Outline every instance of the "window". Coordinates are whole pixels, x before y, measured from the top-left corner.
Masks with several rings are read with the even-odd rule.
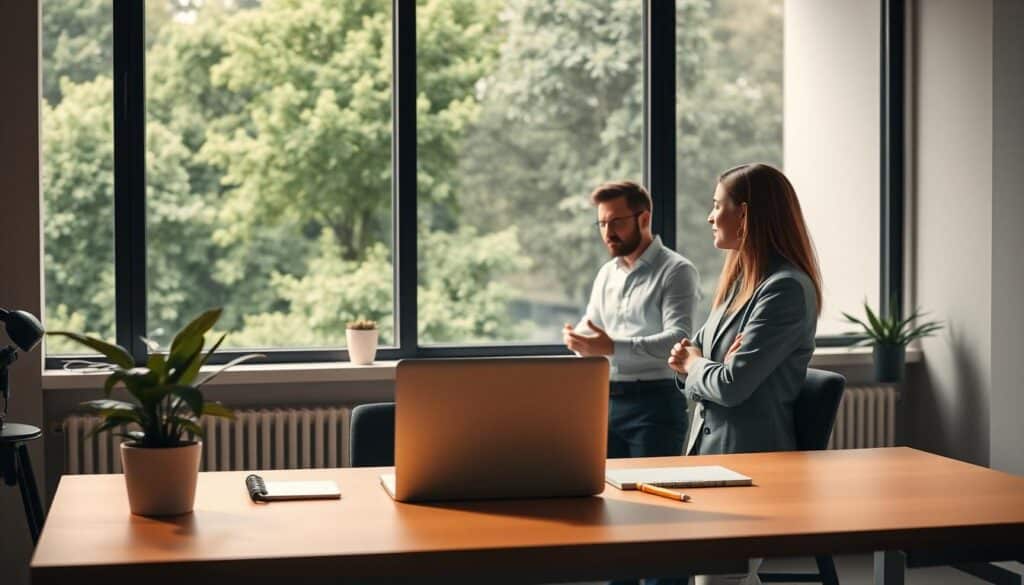
[[[66,2],[62,0],[48,0],[42,4],[42,102],[41,164],[44,201],[44,253],[46,326],[50,330],[84,331],[108,340],[115,339],[114,212],[113,203],[114,189],[112,0]],[[62,338],[49,337],[46,346],[49,354],[69,354],[81,351],[81,347]]]
[[[875,307],[879,305],[880,275],[880,139],[879,135],[880,101],[880,4],[845,0],[826,9],[817,2],[786,2],[786,77],[784,166],[798,193],[805,216],[814,239],[822,269],[824,304],[818,327],[818,336],[836,335],[854,329],[840,316],[843,311],[860,315],[865,300]]]
[[[659,0],[601,0],[572,6],[536,0],[154,0],[113,4],[111,0],[48,1],[43,4],[43,168],[47,326],[92,332],[127,346],[141,359],[141,336],[162,347],[185,321],[209,306],[226,307],[220,324],[231,350],[261,348],[271,361],[346,360],[344,326],[349,319],[375,318],[381,331],[381,360],[412,356],[562,354],[560,326],[581,316],[594,276],[606,257],[586,195],[599,183],[616,178],[648,181],[655,197],[655,227],[666,243],[691,258],[702,272],[705,317],[723,257],[712,245],[705,220],[717,173],[740,162],[759,160],[781,166],[795,182],[822,259],[827,307],[818,331],[824,341],[845,329],[836,314],[900,292],[901,251],[879,220],[902,205],[900,168],[878,168],[885,141],[901,134],[902,118],[888,112],[879,137],[879,98],[901,104],[901,89],[886,83],[878,68],[902,56],[898,31],[887,37],[877,4],[845,0],[826,10],[813,1],[751,0],[664,3]],[[73,346],[49,343],[50,368]]]
[[[696,323],[703,323],[709,312],[724,258],[723,252],[715,248],[707,220],[718,175],[724,170],[746,162],[764,162],[781,168],[785,166],[783,159],[783,0],[717,0],[709,3],[681,3],[677,5],[677,100],[676,111],[678,134],[677,249],[697,266],[701,279],[702,300]]]
[[[817,335],[831,337],[852,329],[841,317],[841,311],[858,313],[864,300],[878,306],[880,269],[879,175],[880,5],[850,0],[828,4],[774,0],[717,0],[707,4],[679,3],[677,18],[677,106],[679,159],[677,221],[679,251],[693,260],[700,270],[704,297],[700,315],[707,315],[724,258],[723,252],[714,248],[706,219],[717,176],[726,169],[745,162],[765,162],[781,168],[794,184],[822,265],[824,302]]]
[[[364,317],[377,320],[383,346],[393,344],[391,236],[391,12],[389,2],[269,1],[184,3],[149,0],[146,5],[146,105],[147,337],[164,346],[189,319],[213,305],[226,308],[217,328],[230,332],[225,348],[316,348],[345,346],[345,322]]]
[[[643,100],[642,3],[605,1],[606,6],[571,10],[546,0],[466,1],[457,12],[449,2],[420,3],[417,13],[418,210],[421,258],[418,288],[419,339],[421,344],[561,343],[562,324],[579,320],[599,266],[607,259],[587,196],[599,182],[612,179],[642,180]]]

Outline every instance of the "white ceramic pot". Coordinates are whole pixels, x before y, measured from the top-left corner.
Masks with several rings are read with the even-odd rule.
[[[121,454],[130,508],[133,514],[148,516],[166,516],[190,513],[193,509],[202,443],[198,441],[181,447],[159,448],[144,448],[121,443]]]
[[[375,358],[378,340],[378,330],[364,330],[346,329],[347,347],[351,363],[361,365],[365,365],[372,364]]]

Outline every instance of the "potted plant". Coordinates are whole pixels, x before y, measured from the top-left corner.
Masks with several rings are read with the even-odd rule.
[[[221,315],[221,308],[205,311],[176,334],[167,353],[150,353],[145,366],[137,367],[128,351],[121,347],[96,338],[69,332],[57,331],[49,334],[64,336],[103,354],[115,366],[103,385],[105,398],[81,403],[85,408],[98,414],[102,420],[90,433],[110,432],[127,440],[121,443],[121,455],[131,513],[149,516],[177,515],[192,512],[199,465],[203,432],[198,420],[204,415],[234,419],[232,411],[219,403],[206,401],[199,388],[226,369],[259,355],[253,354],[238,357],[196,383],[200,371],[227,336],[222,334],[204,355],[205,336]],[[134,401],[111,399],[111,393],[117,384],[122,384]]]
[[[903,380],[905,367],[905,346],[915,339],[930,336],[943,327],[942,322],[936,321],[916,322],[923,315],[918,308],[906,319],[901,319],[898,314],[889,317],[881,316],[872,310],[866,301],[864,307],[866,320],[862,320],[847,313],[841,313],[848,321],[861,327],[862,331],[848,332],[849,335],[863,334],[867,337],[854,345],[865,345],[872,344],[876,377],[879,382],[898,382]]]
[[[376,321],[365,319],[347,322],[346,332],[347,347],[351,363],[362,365],[372,364],[375,358],[378,340],[378,333]]]

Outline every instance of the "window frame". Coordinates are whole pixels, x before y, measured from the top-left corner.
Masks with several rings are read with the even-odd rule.
[[[145,1],[113,0],[114,90],[114,220],[116,341],[129,350],[138,365],[144,365],[147,353],[144,341],[147,316],[146,260],[145,93]],[[392,0],[393,62],[392,111],[392,191],[395,345],[380,348],[377,355],[382,361],[409,358],[554,355],[569,355],[568,350],[560,344],[419,345],[417,323],[417,243],[416,1]],[[881,5],[880,228],[880,312],[890,316],[904,305],[904,251],[905,61],[905,0],[879,0]],[[675,0],[636,0],[642,2],[644,105],[643,165],[645,182],[652,194],[654,209],[652,229],[670,249],[676,246],[676,99]],[[253,363],[288,363],[349,361],[348,350],[341,348],[260,348],[266,357]],[[856,336],[819,336],[816,341],[819,347],[847,346],[864,338]],[[225,349],[214,356],[210,363],[224,363],[249,351]],[[46,356],[46,368],[60,369],[67,355]]]

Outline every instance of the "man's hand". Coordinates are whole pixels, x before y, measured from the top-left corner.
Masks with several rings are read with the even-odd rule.
[[[605,356],[614,354],[614,342],[604,330],[588,320],[587,325],[596,335],[587,335],[576,332],[571,324],[565,324],[563,331],[563,339],[567,347],[581,356]]]
[[[668,366],[680,374],[687,374],[689,369],[695,360],[703,357],[701,351],[693,345],[689,338],[684,338],[672,347],[668,361]]]

